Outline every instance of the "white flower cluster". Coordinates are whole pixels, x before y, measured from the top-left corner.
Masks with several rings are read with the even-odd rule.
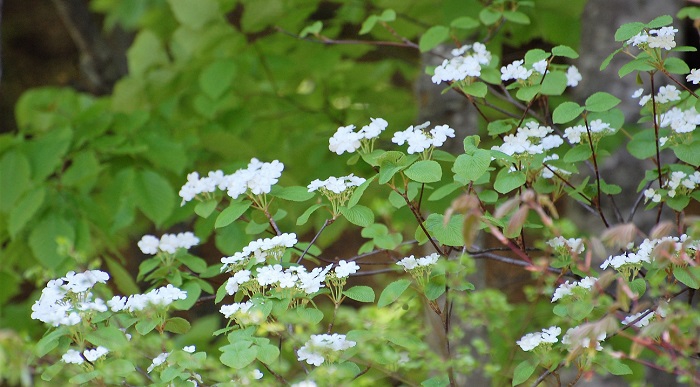
[[[252,308],[254,304],[250,301],[242,303],[236,303],[228,305],[223,305],[220,309],[220,313],[222,313],[225,318],[230,318],[238,312],[245,314]]]
[[[666,311],[662,308],[657,308],[657,310],[651,313],[648,309],[642,312],[627,316],[627,317],[620,322],[624,325],[628,325],[634,321],[636,321],[633,325],[638,328],[646,327],[657,315],[660,318],[666,317]],[[635,320],[639,319],[639,321]]]
[[[86,359],[90,362],[94,362],[99,359],[105,356],[109,351],[108,349],[102,346],[99,346],[93,349],[88,349],[83,351],[81,356],[81,352],[73,349],[70,349],[63,355],[61,360],[66,363],[78,364],[82,364]]]
[[[346,339],[346,335],[334,333],[332,334],[311,335],[310,340],[305,343],[297,352],[299,361],[305,361],[309,364],[319,366],[325,361],[331,361],[337,359],[339,352],[355,346],[356,342]]]
[[[595,348],[596,351],[601,351],[604,349],[600,343],[606,339],[607,335],[604,331],[595,337],[595,340],[591,340],[591,337],[586,336],[580,337],[580,341],[578,342],[578,346],[585,348]],[[572,337],[578,337],[584,335],[583,328],[584,327],[578,326],[573,328],[569,328],[562,338],[561,340],[562,344],[567,345],[571,351],[573,349],[577,346],[572,341]]]
[[[615,129],[610,127],[610,124],[598,119],[589,122],[588,127],[591,133],[591,138],[595,144],[602,136],[603,136],[615,133]],[[586,126],[582,125],[578,125],[566,128],[565,133],[563,137],[568,139],[571,144],[581,143],[583,137],[583,142],[588,142],[588,139]]]
[[[675,86],[671,85],[661,86],[658,92],[654,97],[654,100],[658,103],[663,104],[667,103],[681,100],[681,95],[679,90]],[[644,94],[644,89],[640,88],[632,94],[632,98],[639,98],[639,106],[645,106],[648,102],[652,100],[652,94]]]
[[[652,29],[647,31],[643,31],[633,37],[627,41],[627,44],[633,46],[642,48],[646,47],[653,48],[661,48],[666,50],[670,50],[676,46],[675,34],[679,31],[671,26],[667,26],[659,29]]]
[[[568,280],[557,288],[554,293],[551,302],[554,302],[570,295],[576,295],[577,292],[576,288],[584,289],[587,291],[593,288],[595,284],[599,279],[595,277],[586,277],[578,281],[571,283],[570,284]]]
[[[576,87],[582,79],[582,76],[576,66],[571,65],[567,70],[566,74],[567,82],[567,86],[572,87]]]
[[[355,274],[360,268],[355,261],[347,262],[344,260],[340,260],[334,270],[334,272],[337,278],[347,278],[351,274]]]
[[[561,236],[559,236],[546,242],[550,246],[557,250],[571,251],[576,254],[581,254],[585,250],[585,246],[581,238],[571,238],[567,239]]]
[[[543,75],[549,72],[547,69],[548,64],[547,60],[542,60],[532,64],[531,70],[524,66],[524,60],[516,60],[510,64],[501,67],[501,78],[503,81],[514,80],[527,80],[532,76],[533,71]],[[567,80],[567,86],[572,87],[576,87],[582,79],[582,77],[577,67],[572,65],[567,68],[565,75]]]
[[[644,191],[645,201],[651,200],[652,202],[659,203],[662,199],[662,194],[672,198],[678,195],[686,195],[695,190],[700,184],[700,172],[696,170],[693,174],[689,175],[681,171],[675,171],[671,173],[671,178],[664,182],[663,187],[664,191],[658,191],[652,188],[650,188]]]
[[[188,249],[196,245],[201,241],[191,232],[183,232],[185,233],[171,234],[163,234],[160,239],[152,235],[144,235],[138,243],[138,247],[144,254],[153,255],[157,254],[160,251],[173,254],[180,248]]]
[[[346,152],[351,153],[355,151],[362,146],[362,142],[367,140],[371,141],[377,138],[388,126],[388,122],[382,118],[370,118],[371,123],[361,128],[359,131],[355,132],[355,126],[351,125],[338,128],[336,132],[329,140],[329,150],[339,155],[340,155]]]
[[[686,81],[690,83],[696,84],[700,83],[700,69],[691,69],[690,73],[686,76]]]
[[[186,183],[182,187],[179,192],[179,196],[183,198],[181,206],[203,193],[211,193],[215,192],[217,188],[223,191],[227,191],[227,194],[234,199],[238,198],[242,194],[249,193],[255,195],[266,194],[270,192],[273,185],[277,183],[284,168],[283,164],[277,160],[269,163],[260,161],[256,158],[253,158],[246,168],[238,170],[230,175],[226,175],[220,170],[209,172],[207,177],[200,178],[198,172],[193,172],[188,174]]]
[[[438,253],[434,253],[427,256],[420,258],[416,259],[413,255],[404,258],[395,264],[403,267],[405,271],[409,271],[417,267],[428,267],[432,266],[436,264],[440,256]]]
[[[542,177],[546,179],[550,179],[554,177],[555,172],[561,175],[571,175],[572,172],[556,167],[552,165],[548,165],[542,168],[540,173]],[[549,161],[556,160],[560,158],[558,154],[552,154],[546,156],[543,160],[543,164]]]
[[[277,286],[281,288],[295,288],[307,294],[312,294],[318,291],[324,286],[324,282],[327,274],[331,269],[333,265],[331,264],[325,267],[317,267],[308,272],[304,266],[293,266],[283,270],[282,265],[276,264],[262,267],[257,270],[257,281],[260,286]]]
[[[169,352],[165,352],[160,354],[152,360],[152,364],[147,368],[147,373],[150,373],[154,369],[159,366],[163,364],[166,361],[170,354]]]
[[[561,328],[556,326],[552,326],[552,327],[544,329],[541,332],[529,333],[524,336],[519,340],[515,343],[521,347],[523,351],[531,351],[539,346],[544,343],[554,343],[558,342],[558,337],[561,333]]]
[[[438,84],[442,82],[452,82],[464,80],[468,77],[479,77],[481,74],[481,66],[487,66],[491,61],[491,54],[482,43],[477,42],[472,45],[465,45],[457,49],[453,49],[451,53],[453,57],[450,59],[445,59],[442,64],[435,68],[433,77],[431,78],[433,83]]]
[[[89,270],[82,273],[68,272],[65,277],[49,281],[43,290],[40,298],[33,304],[31,318],[50,324],[56,327],[61,325],[72,326],[81,322],[84,314],[88,314],[92,312],[107,312],[107,306],[103,300],[98,298],[93,300],[93,295],[90,290],[96,283],[105,283],[109,278],[108,273],[98,270]]]
[[[659,126],[662,128],[670,127],[673,132],[678,134],[685,133],[690,133],[694,131],[700,123],[700,115],[694,107],[692,107],[686,110],[682,110],[677,107],[674,107],[660,115]]]
[[[233,256],[221,258],[222,265],[221,272],[235,270],[233,269],[245,266],[250,259],[254,258],[256,264],[263,263],[269,258],[278,261],[282,256],[286,248],[293,247],[297,242],[297,237],[295,233],[284,233],[277,236],[270,238],[259,239],[251,242],[241,251],[236,253]]]
[[[187,292],[176,287],[171,284],[155,289],[145,294],[135,294],[128,297],[115,296],[106,303],[113,312],[118,312],[123,310],[127,310],[132,313],[141,311],[147,308],[154,308],[161,309],[168,306],[176,300],[184,300],[187,296]]]
[[[503,81],[514,80],[526,80],[532,75],[533,71],[532,69],[528,69],[523,66],[525,60],[516,60],[510,64],[501,67],[501,78]]]
[[[321,180],[317,179],[311,182],[307,187],[309,192],[313,192],[319,190],[322,192],[331,192],[335,194],[340,194],[344,192],[349,188],[356,187],[364,183],[367,180],[361,177],[354,176],[354,173],[347,176],[337,177],[332,176],[325,180]]]
[[[552,127],[540,126],[536,121],[531,121],[526,123],[525,127],[518,128],[515,134],[511,134],[504,137],[504,143],[499,146],[494,146],[490,149],[499,151],[506,154],[517,158],[522,157],[529,157],[536,154],[541,154],[548,150],[555,148],[563,144],[562,138],[557,135],[550,135],[553,131]]]
[[[633,249],[633,245],[628,247],[633,250],[617,256],[610,256],[600,267],[604,270],[610,266],[626,275],[635,274],[641,267],[643,263],[650,263],[653,259],[652,253],[655,247],[662,243],[674,243],[674,248],[675,254],[679,254],[683,251],[691,250],[692,252],[688,255],[694,255],[700,248],[700,241],[696,241],[689,239],[688,235],[684,234],[679,237],[673,237],[669,236],[658,239],[646,239],[641,243],[637,249]]]
[[[411,126],[404,131],[399,131],[394,134],[391,142],[401,145],[408,143],[409,147],[407,151],[409,154],[420,153],[432,148],[442,146],[448,137],[455,138],[455,131],[447,125],[436,126],[428,132],[422,130],[430,126],[430,121],[417,126]]]

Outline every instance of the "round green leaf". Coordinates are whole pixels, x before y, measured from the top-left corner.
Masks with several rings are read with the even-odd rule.
[[[373,289],[368,286],[355,286],[350,288],[343,291],[343,295],[347,296],[347,297],[356,301],[370,303],[374,302],[375,298],[375,294]]]
[[[432,27],[425,32],[421,37],[419,41],[419,48],[421,52],[426,52],[432,49],[441,43],[449,37],[449,28],[444,26],[438,25]]]
[[[442,176],[442,171],[440,165],[436,161],[430,160],[422,160],[413,164],[407,169],[404,172],[410,179],[420,183],[430,183],[439,181]]]
[[[382,292],[379,298],[377,306],[381,308],[386,306],[392,303],[398,299],[410,285],[411,281],[407,279],[400,279],[389,284]]]
[[[584,108],[578,104],[574,102],[564,102],[558,106],[553,112],[552,117],[553,123],[557,124],[566,123],[571,121],[577,118],[584,110]]]
[[[239,218],[250,207],[251,203],[250,201],[244,201],[242,202],[232,202],[229,207],[223,210],[218,216],[215,222],[215,228],[221,228],[227,226]]]
[[[367,227],[371,225],[374,221],[374,214],[370,208],[360,205],[356,205],[352,208],[342,207],[339,209],[342,214],[349,222],[362,227]]]

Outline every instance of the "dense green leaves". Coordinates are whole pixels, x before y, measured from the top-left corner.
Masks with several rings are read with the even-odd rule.
[[[151,170],[145,170],[137,173],[134,186],[136,193],[134,199],[137,206],[148,218],[158,225],[162,224],[170,215],[175,207],[175,194],[173,189],[169,182],[162,176],[156,172]]]

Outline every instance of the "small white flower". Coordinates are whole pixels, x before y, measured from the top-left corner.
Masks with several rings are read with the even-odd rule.
[[[62,357],[62,361],[69,364],[82,364],[84,361],[84,359],[79,351],[71,349],[69,349]]]
[[[98,346],[98,347],[94,349],[86,350],[83,353],[85,359],[91,362],[95,362],[98,359],[106,355],[109,351],[108,349],[102,346]]]
[[[528,70],[523,66],[524,60],[517,60],[506,66],[501,67],[501,78],[503,81],[514,80],[525,80],[529,78],[532,73],[532,70]]]
[[[360,140],[363,136],[359,133],[354,132],[355,126],[350,124],[349,126],[339,127],[334,135],[329,139],[329,150],[339,155],[340,155],[346,152],[351,153],[358,149],[361,145]]]
[[[567,86],[572,87],[576,87],[581,80],[582,80],[582,77],[576,66],[571,65],[567,70],[566,74],[567,82]]]
[[[158,247],[160,242],[159,239],[154,236],[150,235],[144,235],[141,239],[137,244],[140,250],[145,254],[151,255],[155,255],[158,251]]]
[[[196,349],[194,345],[189,345],[191,346],[187,346],[183,347],[183,351],[187,352],[188,353],[194,353]]]
[[[157,357],[152,360],[152,364],[147,368],[147,373],[149,373],[155,368],[159,366],[165,362],[170,354],[171,353],[166,352],[159,354]]]
[[[251,374],[252,377],[257,380],[261,379],[264,376],[262,372],[258,369],[254,369]]]
[[[346,262],[345,260],[340,260],[337,265],[335,269],[335,273],[338,278],[345,278],[352,274],[356,273],[360,268],[354,261],[350,262]]]
[[[543,343],[556,343],[558,340],[557,336],[561,334],[561,328],[556,326],[552,326],[552,327],[544,329],[541,332],[529,333],[525,335],[519,340],[516,343],[525,351],[530,351],[536,348]]]
[[[696,84],[700,83],[700,69],[691,69],[690,73],[686,76],[686,81],[691,83]]]

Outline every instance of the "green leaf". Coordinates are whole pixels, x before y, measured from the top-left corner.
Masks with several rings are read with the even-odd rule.
[[[686,266],[684,267],[675,267],[673,270],[673,274],[676,279],[682,283],[690,288],[695,289],[700,289],[700,266],[690,267],[692,266]]]
[[[377,160],[380,167],[378,183],[384,184],[391,180],[394,175],[400,171],[406,168],[411,164],[413,160],[417,159],[417,156],[411,155],[415,157],[407,156],[401,152],[395,151],[388,151],[381,155]]]
[[[524,13],[516,11],[507,11],[507,10],[503,12],[503,17],[507,20],[517,24],[521,24],[525,25],[530,24],[530,18]]]
[[[236,71],[237,67],[236,63],[233,59],[227,58],[217,60],[209,64],[200,72],[198,80],[200,89],[204,92],[204,94],[212,100],[215,101],[221,97],[227,90],[229,90],[236,75]]]
[[[277,346],[270,344],[266,344],[264,345],[259,345],[257,352],[257,359],[266,364],[270,364],[274,362],[280,356],[280,352]]]
[[[296,225],[302,225],[306,223],[311,215],[311,214],[317,210],[322,207],[326,207],[326,205],[322,204],[315,204],[310,207],[300,216],[299,217],[296,222]]]
[[[356,205],[352,208],[342,207],[341,206],[340,211],[345,218],[350,222],[361,227],[367,227],[371,225],[374,221],[374,214],[370,208],[360,205]]]
[[[425,228],[441,243],[450,246],[463,246],[464,242],[462,230],[464,217],[460,214],[452,215],[446,224],[443,214],[430,214],[425,221]]]
[[[186,299],[177,300],[172,303],[172,307],[181,310],[189,310],[197,301],[202,292],[201,287],[199,283],[195,281],[188,281],[183,285],[179,288],[187,293]]]
[[[159,67],[169,63],[169,59],[158,36],[150,30],[145,29],[139,32],[131,46],[127,52],[127,58],[129,74],[137,77],[145,75],[147,71],[155,67]],[[188,1],[186,0],[175,0],[179,2]]]
[[[509,172],[508,168],[504,167],[499,172],[494,183],[494,188],[498,193],[504,194],[509,192],[523,185],[526,181],[526,177],[524,173],[520,171]]]
[[[211,214],[216,208],[219,202],[215,199],[209,199],[202,202],[197,203],[195,207],[194,212],[198,215],[203,218],[208,218]]]
[[[215,223],[215,228],[221,228],[227,226],[237,220],[240,216],[244,214],[251,204],[251,201],[244,201],[240,202],[233,202],[217,216]]]
[[[312,24],[308,26],[305,27],[299,34],[299,35],[302,39],[310,34],[314,35],[318,35],[322,31],[323,25],[322,21],[317,21]]]
[[[449,377],[445,375],[440,375],[442,376],[435,376],[425,380],[421,382],[421,386],[426,387],[445,387],[449,385],[450,384],[449,379]]]
[[[392,303],[398,299],[406,290],[411,285],[411,281],[407,279],[401,279],[396,281],[392,282],[384,289],[380,295],[377,306],[381,308],[386,306]]]
[[[621,78],[630,73],[636,71],[645,72],[654,71],[655,67],[649,62],[649,57],[641,55],[637,58],[625,64],[618,70],[618,74],[620,78]]]
[[[586,110],[592,112],[601,112],[609,110],[613,108],[619,104],[621,100],[614,96],[608,93],[604,92],[597,92],[592,95],[586,99],[585,106]]]
[[[490,165],[491,161],[491,157],[490,152],[482,149],[478,149],[471,154],[463,154],[458,156],[452,168],[452,172],[466,180],[475,181],[485,173]]]
[[[629,375],[633,374],[632,369],[618,359],[614,358],[610,356],[605,356],[604,358],[598,359],[593,363],[600,365],[603,368],[609,373],[615,375]]]
[[[363,23],[360,31],[359,32],[360,35],[363,35],[369,33],[374,27],[379,19],[376,15],[370,15]]]
[[[541,93],[544,95],[562,95],[567,86],[567,78],[565,73],[561,71],[553,71],[546,75],[542,83],[541,88]]]
[[[93,330],[88,331],[84,338],[95,346],[103,346],[113,351],[122,348],[127,347],[129,344],[127,337],[118,327],[114,325],[105,326],[93,331]]]
[[[355,286],[350,288],[343,291],[343,295],[347,297],[356,301],[368,303],[373,303],[375,299],[375,295],[374,291],[371,287],[367,286]]]
[[[541,49],[532,49],[528,50],[524,57],[525,64],[530,66],[535,63],[548,59],[551,55],[545,51]]]
[[[516,386],[525,382],[530,378],[536,369],[537,364],[529,360],[525,360],[518,364],[515,369],[513,375],[512,386]]]
[[[100,168],[100,165],[93,151],[84,151],[79,153],[73,158],[70,166],[61,177],[61,183],[66,186],[71,187],[80,187],[88,189],[93,187]]]
[[[436,189],[428,198],[429,201],[434,201],[442,199],[454,192],[463,186],[454,182],[451,182]]]
[[[70,334],[66,329],[62,328],[58,328],[42,337],[35,345],[34,350],[38,357],[43,357],[59,345],[59,339],[63,336],[69,336]]]
[[[488,91],[486,84],[482,82],[474,82],[470,84],[463,87],[462,89],[466,94],[478,97],[483,98],[487,95]]]
[[[674,74],[689,74],[690,70],[689,66],[682,59],[675,57],[668,57],[664,62],[663,66],[669,73]]]
[[[442,170],[440,166],[436,161],[430,160],[422,160],[413,164],[407,169],[404,172],[406,176],[415,181],[421,183],[431,183],[440,181],[442,174]]]
[[[516,98],[522,101],[528,102],[532,100],[536,96],[540,93],[542,86],[538,84],[535,85],[520,87],[516,93]]]
[[[28,187],[29,189],[31,169],[29,160],[20,152],[15,150],[5,153],[0,161],[0,211],[7,213],[12,209],[16,202],[21,196]]]
[[[488,135],[495,136],[499,134],[506,133],[511,131],[515,125],[511,119],[506,119],[502,120],[498,120],[490,122],[487,127]]]
[[[100,371],[96,370],[95,370],[88,372],[79,374],[74,376],[69,379],[70,384],[83,384],[88,382],[94,379],[100,375]]]
[[[206,26],[210,22],[215,20],[220,17],[221,14],[219,10],[218,2],[214,0],[167,0],[175,17],[178,22],[193,29],[199,29]]]
[[[44,371],[41,375],[41,379],[45,381],[50,381],[57,375],[61,372],[66,363],[65,363],[61,361],[58,361],[53,364],[44,370]]]
[[[425,52],[429,51],[434,48],[445,40],[449,37],[449,28],[441,25],[437,25],[428,29],[421,37],[419,41],[419,49],[421,52]]]
[[[479,14],[479,18],[482,23],[487,26],[493,25],[501,19],[502,13],[494,9],[486,7],[482,9]]]
[[[640,160],[655,156],[656,152],[656,142],[653,130],[644,130],[634,135],[627,145],[627,149],[630,153],[632,155]]]
[[[615,34],[615,41],[626,41],[638,34],[642,31],[645,26],[644,23],[638,22],[633,22],[631,23],[627,23],[618,28]]]
[[[310,308],[298,307],[296,310],[296,314],[305,322],[311,325],[315,325],[319,323],[323,320],[324,314],[319,310],[314,308]]]
[[[568,46],[564,45],[559,45],[552,48],[552,54],[555,56],[565,57],[573,59],[575,59],[579,57],[578,53],[575,50]]]
[[[622,51],[624,47],[621,47],[616,50],[607,56],[605,60],[602,62],[600,67],[599,68],[600,72],[606,69],[616,54],[617,54]]]
[[[26,143],[25,154],[28,158],[31,166],[33,180],[40,181],[48,177],[62,167],[64,160],[66,154],[71,145],[73,134],[72,130],[65,128],[56,128],[51,130],[48,134]]]
[[[164,330],[174,333],[179,334],[185,334],[190,330],[191,326],[189,322],[183,318],[179,317],[173,317],[166,320]]]
[[[601,190],[603,193],[611,195],[615,195],[620,194],[622,190],[620,186],[613,184],[609,184],[602,180],[600,180],[600,186]]]
[[[654,19],[650,22],[646,24],[646,27],[651,29],[655,29],[672,24],[673,23],[673,19],[671,16],[667,15],[663,15]]]
[[[44,187],[38,187],[23,195],[23,196],[16,205],[11,208],[8,221],[8,230],[12,238],[14,238],[34,216],[44,202],[46,191]],[[4,200],[4,194],[1,200]]]
[[[103,257],[109,271],[112,280],[114,280],[116,287],[122,294],[134,294],[139,293],[139,288],[136,284],[131,274],[120,264],[114,260],[108,257]]]
[[[646,281],[642,278],[637,278],[629,283],[629,287],[638,297],[642,297],[646,291]]]
[[[392,9],[387,9],[382,12],[382,14],[377,18],[381,21],[387,22],[391,22],[396,20],[396,12]]]
[[[225,365],[232,368],[239,369],[245,368],[247,366],[255,360],[258,352],[257,347],[251,348],[251,341],[241,341],[219,348],[223,352],[219,360]]]
[[[154,330],[156,326],[157,326],[159,322],[157,319],[153,318],[143,318],[136,323],[135,328],[140,335],[145,335]]]
[[[587,160],[592,156],[592,151],[589,144],[580,144],[570,149],[564,156],[562,160],[566,163],[572,163],[580,161]]]
[[[53,213],[43,218],[32,230],[29,236],[29,245],[35,257],[44,267],[55,270],[65,261],[66,257],[58,254],[58,245],[57,240],[63,238],[71,244],[75,241],[75,229],[67,220]]]
[[[134,184],[135,192],[134,200],[138,208],[150,219],[159,226],[170,216],[175,207],[175,194],[172,187],[166,179],[159,174],[151,170],[144,170],[137,174]]]
[[[685,162],[696,167],[700,165],[700,140],[696,140],[690,143],[683,143],[672,147],[675,154],[680,160]]]
[[[351,208],[357,204],[367,188],[371,185],[374,180],[379,176],[375,174],[371,178],[364,180],[366,181],[356,188],[349,200],[347,204],[347,208]]]
[[[450,24],[451,27],[459,29],[471,29],[479,27],[480,23],[475,19],[467,16],[464,16],[454,19]]]
[[[552,117],[553,123],[558,124],[566,123],[571,121],[579,117],[585,108],[574,102],[564,102],[558,106],[553,112]]]
[[[273,186],[272,190],[269,195],[285,200],[297,202],[302,202],[310,199],[316,195],[312,192],[309,192],[307,187],[297,186],[283,187]]]
[[[135,372],[135,368],[133,364],[129,361],[125,359],[110,359],[106,364],[106,368],[115,374],[120,376],[125,377],[134,372]]]

